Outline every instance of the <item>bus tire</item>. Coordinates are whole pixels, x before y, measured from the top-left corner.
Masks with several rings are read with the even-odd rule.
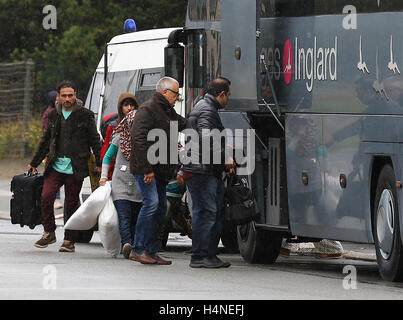
[[[244,225],[238,226],[237,231],[238,244],[241,255],[246,262],[251,263],[273,264],[276,260],[279,254],[282,242],[282,235],[278,233],[260,229],[256,229],[254,221]]]
[[[403,249],[400,235],[399,214],[397,199],[397,194],[395,184],[396,182],[393,168],[389,165],[384,165],[379,176],[375,196],[375,202],[373,219],[374,225],[373,234],[374,232],[375,248],[379,271],[383,279],[387,281],[403,281]]]

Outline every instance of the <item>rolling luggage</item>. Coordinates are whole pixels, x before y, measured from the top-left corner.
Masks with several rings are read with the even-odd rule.
[[[42,192],[44,179],[43,174],[33,174],[30,172],[14,176],[11,182],[11,191],[13,194],[10,203],[10,208],[11,224],[18,224],[22,227],[26,225],[31,229],[34,229],[36,225],[41,224],[41,194]]]

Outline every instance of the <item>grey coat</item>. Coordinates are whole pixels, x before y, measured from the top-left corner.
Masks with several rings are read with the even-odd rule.
[[[137,202],[142,202],[143,199],[136,185],[135,181],[134,176],[130,171],[130,162],[126,159],[121,151],[120,146],[120,134],[115,134],[112,139],[112,144],[118,147],[118,151],[116,156],[116,160],[114,170],[112,177],[112,197],[113,201],[120,200],[127,200]]]

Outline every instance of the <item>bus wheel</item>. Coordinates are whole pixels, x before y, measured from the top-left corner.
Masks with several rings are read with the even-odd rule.
[[[265,230],[257,229],[256,230],[254,221],[244,225],[238,226],[237,231],[238,244],[241,255],[246,262],[253,263],[273,264],[276,260],[279,254],[282,242],[282,238],[281,234]]]
[[[397,196],[395,184],[395,177],[393,168],[389,165],[385,165],[382,170],[379,177],[376,190],[374,213],[374,231],[375,247],[379,271],[383,279],[387,281],[403,281],[403,250],[400,236],[399,217],[399,212],[397,202]]]

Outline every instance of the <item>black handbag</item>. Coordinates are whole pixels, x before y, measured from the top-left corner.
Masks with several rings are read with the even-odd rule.
[[[247,180],[245,178],[241,178],[235,175],[228,177],[226,192],[225,191],[224,210],[224,220],[228,223],[235,225],[242,225],[254,220],[259,217],[259,213],[258,209],[257,204],[254,198],[251,190],[248,186]]]

